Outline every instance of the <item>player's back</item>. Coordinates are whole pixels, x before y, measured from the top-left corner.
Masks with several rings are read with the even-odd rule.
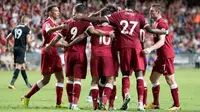
[[[90,27],[91,27],[93,26],[89,23],[91,22],[76,21],[72,19],[70,19],[65,22],[65,23],[69,25],[69,28],[67,29],[62,30],[62,34],[65,38],[65,40],[69,43],[71,42],[81,34],[85,32]],[[81,53],[85,53],[86,43],[87,43],[87,39],[85,37],[85,39],[78,43],[72,46],[73,47],[69,50],[72,51],[76,51]]]
[[[100,36],[100,37],[96,35],[91,35],[91,44],[92,52],[92,56],[106,56],[110,57],[112,56],[111,53],[112,39],[108,36]],[[97,29],[108,32],[109,31],[113,31],[113,27],[109,25],[107,24],[109,23],[104,23],[100,25],[95,25],[94,28]]]
[[[27,45],[26,40],[27,33],[28,34],[30,34],[30,29],[25,25],[17,25],[16,28],[13,29],[12,33],[14,36],[15,41],[14,42],[14,47],[20,47],[21,48],[26,49],[26,43]]]
[[[176,55],[174,55],[174,51],[172,43],[173,41],[173,36],[171,32],[170,34],[166,35],[165,40],[165,42],[163,46],[156,50],[158,57],[167,58],[172,58]],[[154,27],[160,29],[164,30],[168,30],[169,28],[169,27],[166,21],[162,18],[161,18],[155,22]],[[157,34],[155,38],[154,36],[154,42],[157,42],[158,40],[158,36]]]
[[[144,18],[141,14],[136,11],[128,10],[121,10],[123,11],[116,12],[111,15],[112,16],[107,16],[108,19],[111,25],[115,26],[120,33],[119,38],[118,38],[120,41],[120,48],[124,48],[128,47],[133,48],[142,49],[140,42],[139,35],[139,33],[140,29],[144,28],[144,26],[148,23],[146,23]]]

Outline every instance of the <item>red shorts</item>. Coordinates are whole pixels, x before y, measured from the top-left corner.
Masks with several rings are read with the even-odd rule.
[[[118,53],[117,51],[112,51],[113,60],[114,64],[114,73],[115,77],[118,77],[119,66]]]
[[[92,57],[91,60],[91,65],[90,63],[91,69],[91,75],[94,76],[113,76],[115,75],[113,69],[114,71],[113,58],[111,57],[105,57],[101,56],[103,57]]]
[[[120,52],[120,65],[122,73],[126,73],[125,72],[130,75],[132,71],[137,71],[141,70],[144,71],[145,69],[146,58],[145,55],[142,50],[133,48],[123,48],[125,49],[121,49]]]
[[[53,56],[49,55],[41,54],[41,74],[44,75],[49,75],[56,72],[62,72],[63,70],[62,69],[62,65],[61,60],[59,56]]]
[[[73,76],[75,78],[84,79],[86,78],[87,68],[87,60],[85,52],[84,54],[76,52],[65,52],[64,58],[65,60],[66,73],[66,77],[71,76]]]
[[[160,59],[158,59],[158,57],[154,63],[153,70],[151,71],[155,71],[160,73],[164,75],[170,75],[174,74],[174,58],[170,58]]]

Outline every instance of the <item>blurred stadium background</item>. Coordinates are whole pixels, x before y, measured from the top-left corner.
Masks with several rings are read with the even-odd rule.
[[[40,66],[40,48],[42,43],[41,26],[47,16],[45,12],[46,7],[50,4],[59,4],[60,12],[60,18],[57,22],[60,24],[65,20],[71,17],[73,7],[76,3],[81,2],[88,6],[88,13],[96,12],[97,11],[106,4],[115,4],[123,8],[124,8],[124,0],[0,0],[0,70],[0,76],[2,80],[0,84],[0,96],[5,96],[0,99],[1,104],[0,111],[3,106],[7,108],[4,111],[10,107],[9,101],[15,103],[11,107],[15,109],[19,106],[16,102],[18,102],[19,96],[27,92],[27,88],[23,84],[22,80],[18,84],[17,88],[22,91],[16,93],[17,97],[16,97],[11,93],[7,90],[7,84],[9,84],[10,78],[12,77],[13,63],[13,53],[5,53],[5,47],[6,37],[11,30],[18,24],[21,17],[25,14],[31,17],[32,21],[30,26],[35,40],[29,47],[26,57],[27,69],[29,70],[28,74],[30,79],[32,83],[36,81],[40,78],[40,74],[39,70]],[[194,86],[186,85],[191,83],[199,87],[198,78],[194,79],[200,74],[199,70],[193,70],[193,68],[200,68],[200,0],[138,0],[137,5],[138,10],[145,15],[146,19],[149,23],[153,23],[148,17],[148,9],[152,3],[161,3],[165,8],[165,12],[163,16],[170,25],[170,29],[174,35],[174,39],[173,43],[176,56],[174,64],[176,68],[181,68],[177,70],[177,81],[182,88],[187,87],[191,89]],[[190,104],[194,105],[194,111],[200,106],[197,99],[200,93],[197,89],[190,90],[195,93],[191,100],[194,99],[197,101]],[[147,57],[148,61],[148,69],[150,70],[154,60],[156,56],[154,52]],[[152,38],[147,38],[153,36],[150,34],[146,34],[145,45],[146,47],[153,44]],[[89,77],[87,83],[83,82],[87,85],[88,89],[83,91],[84,97],[80,99],[85,99],[88,93],[90,87],[89,85],[90,79]],[[183,97],[190,97],[182,91],[182,101],[186,102],[184,104],[187,108],[187,100]],[[86,52],[89,60],[90,56],[90,44],[88,43]],[[63,54],[63,49],[58,49],[61,57],[64,65]],[[6,102],[6,94],[13,96]],[[46,88],[53,88],[55,83],[52,84]],[[118,95],[120,98],[120,89],[118,86]],[[44,92],[39,95],[45,95],[47,91]],[[40,100],[38,94],[36,99]],[[42,105],[41,103],[37,103],[38,106]],[[184,78],[180,78],[183,73]],[[48,96],[51,100],[52,100],[52,96]],[[147,79],[148,81],[149,71],[148,73]],[[160,94],[164,94],[165,90]],[[188,83],[183,83],[188,80]],[[165,83],[163,79],[161,82]],[[121,83],[120,79],[117,80]],[[164,88],[167,88],[166,84]],[[187,89],[183,90],[187,92]],[[191,77],[187,75],[191,75]],[[11,110],[7,110],[10,112]],[[50,91],[54,92],[53,90]]]
[[[60,10],[60,18],[57,22],[60,24],[65,20],[71,17],[73,7],[76,3],[81,2],[88,6],[88,13],[96,12],[97,11],[106,4],[115,4],[120,7],[124,8],[124,0],[1,0],[0,5],[0,68],[6,70],[11,70],[13,67],[13,57],[12,53],[5,53],[5,45],[6,37],[11,30],[18,24],[20,19],[24,14],[28,15],[33,19],[30,26],[32,30],[35,41],[31,45],[28,50],[27,55],[27,68],[30,70],[34,70],[39,68],[40,62],[40,47],[42,43],[41,26],[47,16],[45,12],[46,7],[50,4],[59,4]],[[176,67],[199,67],[200,59],[200,54],[199,56],[200,50],[200,4],[199,0],[138,0],[137,5],[137,10],[138,10],[145,15],[147,21],[151,24],[151,21],[148,17],[148,12],[149,8],[152,3],[161,3],[165,10],[164,16],[170,25],[170,29],[174,35],[174,49],[176,54],[175,63]],[[153,44],[152,39],[150,34],[146,34],[146,42],[145,46],[149,46]],[[153,53],[148,56],[148,63],[150,69],[152,64],[155,58],[155,54]],[[87,49],[88,59],[90,52],[90,46],[88,43]],[[63,57],[63,49],[57,49],[60,53],[61,57]]]

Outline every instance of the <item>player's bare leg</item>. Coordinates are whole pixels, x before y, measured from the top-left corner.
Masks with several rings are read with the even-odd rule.
[[[56,85],[56,106],[57,108],[61,108],[64,106],[61,105],[62,101],[62,97],[64,84],[64,77],[63,72],[57,72],[56,71],[55,76],[57,80]]]
[[[99,109],[98,99],[99,93],[98,82],[99,84],[99,76],[93,76],[92,79],[91,89],[91,93],[93,104],[93,109],[95,110]]]
[[[174,74],[170,75],[165,75],[166,82],[167,82],[171,89],[171,93],[174,103],[172,106],[173,107],[171,107],[167,110],[180,110],[181,108],[180,107],[179,96],[178,92],[179,94],[178,90],[178,86],[175,80],[174,75]]]
[[[25,65],[25,63],[24,63],[22,64],[21,65],[21,74],[28,88],[32,88],[32,85],[28,82],[28,78],[26,72],[25,68],[26,70]]]
[[[103,101],[104,106],[104,110],[108,110],[107,105],[106,107],[107,102],[110,98],[111,93],[113,88],[114,76],[107,76],[106,79],[106,84],[104,88],[104,94],[102,99]]]
[[[43,87],[49,83],[51,76],[51,74],[45,74],[47,75],[43,75],[43,78],[37,82],[27,94],[23,97],[22,97],[21,101],[22,99],[22,103],[25,108],[28,108],[29,102],[29,100],[31,97],[33,95],[37,92]]]
[[[151,73],[150,80],[152,84],[152,88],[153,100],[152,104],[150,104],[146,106],[145,105],[145,109],[159,109],[160,108],[159,105],[159,98],[160,86],[159,79],[162,74],[155,71],[154,71]]]
[[[70,109],[71,109],[73,101],[73,86],[74,80],[73,76],[68,76],[68,79],[66,85],[66,90],[68,98],[69,108]]]
[[[135,75],[137,82],[136,80],[136,85],[138,97],[138,105],[137,109],[140,110],[144,110],[143,100],[144,92],[144,82],[143,75],[143,71],[135,71]]]
[[[116,110],[115,106],[114,108],[114,103],[116,96],[116,90],[117,92],[116,87],[116,77],[114,77],[113,88],[113,89],[110,96],[109,101],[109,109],[107,110]]]
[[[74,85],[73,90],[73,99],[72,106],[72,110],[80,110],[78,107],[78,103],[81,91],[81,79],[79,78],[74,78],[74,80],[73,87]]]
[[[123,75],[122,80],[122,90],[123,104],[121,108],[119,109],[122,110],[127,110],[128,109],[128,105],[130,101],[130,78],[129,80],[130,71],[125,71],[127,72],[122,72]]]

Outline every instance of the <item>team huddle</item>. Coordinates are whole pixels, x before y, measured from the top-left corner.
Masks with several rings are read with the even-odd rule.
[[[173,36],[168,32],[169,26],[162,17],[162,6],[158,4],[153,4],[149,11],[151,19],[155,22],[152,28],[147,22],[146,23],[144,16],[135,10],[135,0],[126,0],[126,9],[120,11],[116,6],[110,5],[105,6],[99,11],[88,16],[86,6],[82,4],[74,5],[72,18],[67,20],[61,25],[57,25],[55,21],[59,18],[59,8],[55,5],[49,6],[47,10],[49,16],[43,24],[42,29],[42,33],[44,40],[41,52],[41,69],[42,79],[37,82],[28,93],[23,96],[22,101],[23,106],[27,108],[29,104],[29,100],[32,96],[49,82],[52,74],[54,73],[57,79],[56,88],[56,107],[61,108],[63,107],[62,102],[62,98],[64,83],[64,78],[61,60],[57,51],[57,47],[64,48],[65,72],[67,78],[66,89],[67,95],[68,97],[69,109],[76,110],[80,110],[78,103],[81,91],[81,80],[86,78],[87,67],[86,48],[87,37],[91,37],[91,59],[90,63],[92,80],[91,83],[91,93],[94,110],[116,110],[114,104],[116,93],[116,79],[118,75],[119,66],[122,73],[122,92],[123,102],[120,110],[128,110],[128,105],[131,99],[130,94],[130,77],[134,71],[136,80],[137,100],[138,103],[137,108],[138,110],[153,109],[159,109],[159,93],[160,89],[159,78],[163,74],[171,90],[171,94],[174,102],[172,106],[167,110],[179,110],[180,108],[178,89],[174,76],[174,67],[173,63],[175,57],[172,44]],[[146,97],[147,99],[147,86],[144,79],[146,68],[146,58],[145,54],[149,54],[152,50],[156,50],[157,58],[154,64],[150,79],[152,86],[153,101],[151,104],[147,104]],[[141,30],[154,34],[154,43],[151,47],[145,48],[143,47],[144,41],[144,36],[141,34]],[[118,51],[119,53],[119,61],[118,58]]]

